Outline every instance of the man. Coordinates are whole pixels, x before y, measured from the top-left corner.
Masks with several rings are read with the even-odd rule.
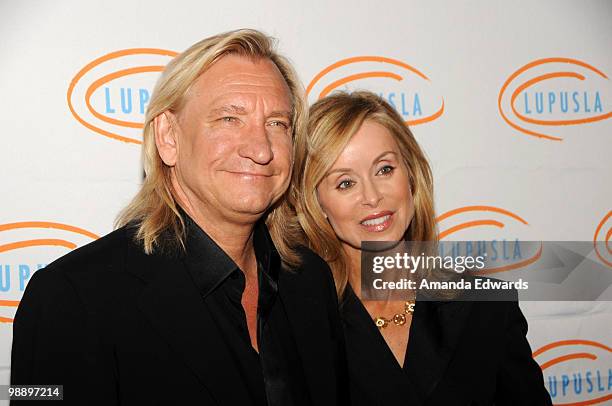
[[[144,127],[143,156],[146,175],[140,192],[119,218],[120,229],[65,256],[32,276],[15,318],[11,374],[11,384],[64,384],[64,398],[77,404],[316,405],[338,404],[343,394],[343,343],[333,282],[328,270],[284,270],[267,228],[277,240],[283,225],[274,222],[274,212],[287,203],[282,198],[288,187],[292,169],[292,143],[304,124],[304,101],[296,75],[287,61],[272,50],[270,38],[254,30],[238,30],[202,40],[174,59],[163,72],[151,99]]]

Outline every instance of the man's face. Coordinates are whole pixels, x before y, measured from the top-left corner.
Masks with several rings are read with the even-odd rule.
[[[162,159],[174,169],[175,187],[182,189],[178,193],[186,198],[191,209],[220,220],[253,222],[258,219],[287,189],[291,172],[292,141],[291,118],[292,107],[289,89],[277,67],[267,59],[254,60],[236,55],[228,55],[221,58],[196,80],[189,93],[183,109],[176,116],[169,114],[176,141],[175,165],[165,159],[161,150]]]

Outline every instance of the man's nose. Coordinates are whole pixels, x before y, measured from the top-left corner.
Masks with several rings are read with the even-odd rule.
[[[362,182],[362,191],[361,189],[362,196],[362,204],[373,207],[377,207],[383,197],[379,190],[374,182],[370,180],[365,180],[367,181]]]
[[[248,126],[243,136],[242,142],[238,152],[241,157],[248,158],[260,165],[266,165],[275,157],[272,148],[272,144],[265,123],[255,123]]]

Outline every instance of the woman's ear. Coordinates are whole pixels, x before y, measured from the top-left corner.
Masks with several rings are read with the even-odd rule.
[[[169,111],[165,111],[154,118],[154,127],[155,141],[158,152],[162,160],[166,165],[171,167],[176,165],[178,154],[178,135],[174,123],[176,122],[174,114]]]
[[[316,200],[319,207],[320,208],[323,215],[327,220],[328,216],[321,204],[319,200],[318,192],[318,188],[317,187],[316,194]]]

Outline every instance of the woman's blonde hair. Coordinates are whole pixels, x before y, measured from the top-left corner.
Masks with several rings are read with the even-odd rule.
[[[164,164],[158,153],[155,141],[155,118],[166,111],[179,112],[186,101],[189,90],[198,77],[225,55],[233,54],[255,59],[267,59],[273,62],[279,70],[290,90],[293,110],[292,125],[293,139],[304,131],[307,114],[302,85],[290,63],[275,51],[273,39],[258,31],[249,29],[242,29],[210,37],[195,44],[172,60],[166,67],[158,81],[152,94],[145,118],[143,136],[142,157],[145,175],[141,189],[130,203],[119,215],[116,222],[117,227],[128,225],[136,227],[135,239],[142,243],[146,253],[150,254],[157,248],[169,249],[184,248],[185,225],[180,213],[170,177],[170,168]],[[273,240],[277,241],[284,232],[285,225],[278,221],[277,212],[286,210],[285,198],[281,198],[268,214],[267,223]],[[296,257],[293,253],[282,251],[280,255],[286,254],[288,263],[296,263]]]
[[[360,91],[351,93],[336,93],[318,101],[310,109],[306,140],[300,142],[306,145],[297,145],[293,184],[290,196],[295,210],[296,219],[305,234],[307,246],[324,259],[331,267],[335,280],[338,297],[342,296],[348,282],[348,260],[345,256],[341,243],[330,224],[324,216],[317,197],[317,188],[352,137],[367,119],[385,127],[397,142],[405,165],[408,171],[410,185],[405,185],[412,188],[415,211],[414,216],[403,239],[417,241],[437,241],[437,233],[434,208],[432,172],[425,156],[411,132],[395,109],[380,97],[370,92]]]

